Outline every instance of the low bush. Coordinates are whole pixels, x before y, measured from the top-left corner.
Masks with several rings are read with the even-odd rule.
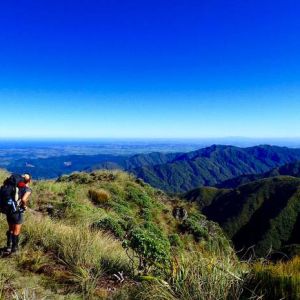
[[[140,211],[140,215],[143,220],[147,221],[151,221],[153,219],[153,215],[151,210],[148,208],[142,208]]]
[[[129,234],[126,240],[123,245],[127,250],[131,249],[134,253],[131,258],[133,264],[135,263],[134,259],[135,255],[138,259],[138,265],[137,269],[144,274],[148,274],[153,266],[156,271],[167,268],[169,263],[170,257],[170,245],[168,239],[163,239],[159,237],[153,232],[143,228],[134,228]]]
[[[139,206],[146,208],[152,207],[153,203],[151,198],[146,192],[141,190],[141,187],[138,187],[130,185],[126,187],[127,196],[127,200],[136,204]]]
[[[197,242],[198,242],[202,239],[206,239],[207,240],[209,235],[208,232],[207,228],[201,225],[200,219],[192,215],[193,216],[190,216],[180,224],[180,229],[184,232],[186,232],[192,234]]]
[[[168,237],[171,246],[174,247],[182,248],[183,247],[183,243],[178,234],[170,234]]]
[[[166,240],[166,238],[162,230],[156,223],[150,221],[143,223],[143,228],[147,229],[146,230],[154,235],[158,238],[162,240]]]
[[[121,203],[117,202],[110,203],[112,208],[118,215],[125,216],[132,216],[133,214],[133,212],[128,205],[127,205],[122,202]]]
[[[124,224],[122,226],[120,221],[110,217],[105,217],[107,218],[104,218],[98,222],[93,223],[92,226],[93,229],[99,229],[110,232],[111,233],[116,237],[120,239],[123,239],[125,235]]]

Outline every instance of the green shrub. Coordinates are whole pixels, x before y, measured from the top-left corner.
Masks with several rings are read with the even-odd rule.
[[[170,234],[168,237],[169,241],[171,246],[176,247],[182,248],[183,247],[183,243],[180,238],[178,234]]]
[[[125,236],[125,232],[126,233],[121,224],[120,221],[117,220],[110,217],[106,217],[98,222],[93,223],[92,226],[93,229],[100,229],[111,232],[116,237],[120,239],[121,239]]]
[[[112,208],[118,215],[127,216],[133,215],[133,211],[132,210],[125,201],[120,201],[116,202],[112,202],[111,205]]]
[[[158,225],[152,222],[145,222],[143,226],[146,230],[152,233],[160,239],[165,240],[163,239],[167,239],[166,238],[163,232],[159,227]]]
[[[147,221],[151,221],[153,217],[151,210],[148,208],[142,208],[140,212],[140,216],[141,216],[143,220]]]
[[[58,205],[59,213],[58,212],[59,217],[61,217],[67,213],[65,212],[69,209],[73,209],[78,206],[78,202],[75,199],[75,189],[71,186],[70,186],[66,188],[65,193],[63,197],[62,202]]]
[[[136,228],[131,231],[127,240],[122,244],[126,248],[131,248],[138,257],[138,270],[143,272],[143,274],[147,274],[153,266],[158,270],[167,267],[170,259],[170,245],[168,240],[160,238],[151,231],[141,228]]]
[[[152,199],[145,192],[140,190],[139,188],[132,186],[128,186],[126,190],[127,192],[127,197],[128,201],[133,202],[138,205],[142,207],[151,207],[152,205]]]
[[[201,239],[205,239],[207,240],[209,235],[207,230],[208,229],[201,225],[200,221],[197,217],[193,216],[189,216],[186,220],[184,220],[180,227],[183,232],[187,232],[193,235],[195,239],[195,240],[199,242]]]
[[[91,183],[93,181],[89,174],[88,173],[84,173],[78,172],[79,173],[74,173],[69,176],[68,180],[79,184],[84,184]]]
[[[124,216],[122,224],[124,229],[127,232],[131,231],[131,230],[137,226],[137,222],[136,218],[135,218],[131,216],[128,215]]]

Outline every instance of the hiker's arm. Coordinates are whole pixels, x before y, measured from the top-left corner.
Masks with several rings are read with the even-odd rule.
[[[21,202],[23,206],[27,207],[26,206],[28,201],[31,194],[31,192],[26,192],[22,198]]]

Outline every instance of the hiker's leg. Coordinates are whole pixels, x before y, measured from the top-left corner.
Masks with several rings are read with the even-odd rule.
[[[13,252],[17,252],[19,248],[19,235],[12,235],[12,246],[11,250],[12,254]]]
[[[11,214],[7,214],[6,216],[8,225],[8,228],[9,232],[13,233],[14,227],[14,220],[13,222]]]
[[[7,241],[6,246],[6,250],[7,252],[11,252],[12,244],[12,238],[14,227],[13,223],[11,222],[11,218],[10,214],[7,214],[6,217],[7,219],[8,229],[6,233],[6,237]]]
[[[19,238],[21,230],[22,225],[24,220],[24,214],[21,212],[19,212],[14,214],[15,222],[14,222],[12,238],[12,252],[16,252],[18,250],[19,244]]]
[[[14,224],[9,224],[9,230],[12,234],[14,231]]]
[[[12,236],[12,250],[10,251],[14,252],[18,251],[19,247],[19,237],[21,230],[21,228],[22,224],[14,224],[14,230]]]
[[[14,224],[13,231],[13,235],[17,236],[20,235],[22,224]]]

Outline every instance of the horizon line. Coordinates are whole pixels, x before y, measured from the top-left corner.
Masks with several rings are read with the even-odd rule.
[[[50,137],[0,137],[0,141],[15,141],[20,140],[24,141],[29,140],[27,141],[42,140],[70,140],[77,141],[92,140],[96,141],[107,140],[186,140],[195,141],[200,140],[198,141],[205,140],[228,140],[232,139],[241,140],[300,140],[300,136],[290,137],[259,137],[237,136],[213,137],[54,137],[56,136]]]

